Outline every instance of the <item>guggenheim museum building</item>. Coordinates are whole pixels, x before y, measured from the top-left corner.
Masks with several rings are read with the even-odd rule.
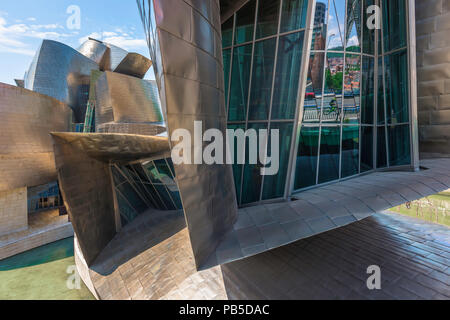
[[[220,269],[222,265],[249,257],[362,220],[376,213],[450,188],[449,116],[439,108],[436,90],[450,90],[448,81],[437,87],[435,78],[418,78],[417,71],[441,63],[429,44],[415,31],[422,18],[414,0],[136,0],[147,38],[151,60],[91,38],[76,50],[54,41],[44,41],[24,79],[16,81],[20,87],[0,86],[1,150],[0,202],[12,190],[23,190],[46,184],[57,185],[60,201],[66,208],[75,236],[75,256],[79,275],[97,299],[143,299],[180,298],[191,289],[193,297],[227,298]],[[227,129],[279,130],[279,171],[274,175],[261,175],[262,164],[176,164],[170,157],[176,142],[170,139],[177,128],[195,132],[194,122],[202,122],[202,130],[219,129],[225,137]],[[20,220],[8,231],[26,228],[26,207]],[[152,65],[156,81],[142,80]],[[436,104],[430,113],[429,103]]]

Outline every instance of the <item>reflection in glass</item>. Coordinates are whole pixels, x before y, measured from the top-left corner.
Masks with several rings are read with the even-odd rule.
[[[373,160],[373,138],[374,140],[373,131],[373,127],[369,127],[363,126],[361,128],[361,172],[366,172],[374,169]]]
[[[402,48],[406,46],[406,25],[407,27],[406,18],[406,5],[405,0],[384,0],[383,3],[383,23],[384,51],[387,52],[397,49]]]
[[[317,162],[318,156],[319,132],[319,127],[301,127],[298,150],[296,161],[295,182],[294,189],[297,190],[315,185],[316,185]]]
[[[247,45],[234,48],[233,55],[232,72],[230,88],[230,97],[228,119],[230,121],[244,121],[246,118],[250,72],[251,64],[252,44]]]
[[[274,94],[272,106],[272,119],[294,119],[297,105],[299,78],[302,59],[304,32],[300,32],[280,37],[279,42],[277,61],[277,67],[275,79]]]
[[[377,140],[377,168],[383,168],[387,167],[387,160],[386,139],[386,129],[383,125],[382,127],[378,127]]]
[[[408,67],[407,50],[391,54],[385,57],[385,65],[386,71],[385,75],[386,79],[386,108],[388,123],[393,124],[409,122],[409,110],[408,87]]]
[[[258,39],[273,35],[277,33],[278,29],[279,16],[280,4],[280,0],[259,0],[258,10],[258,14],[256,30],[256,38]]]
[[[271,97],[271,91],[272,87],[275,58],[276,38],[273,38],[255,43],[252,79],[250,100],[249,107],[249,120],[267,120],[269,116]]]
[[[234,18],[234,14],[232,17],[228,19],[225,23],[222,24],[222,43],[223,49],[232,45],[232,38],[233,30]]]
[[[319,184],[339,179],[339,172],[340,142],[340,127],[336,126],[337,127],[322,127],[321,132],[320,154],[319,163]]]
[[[374,124],[374,62],[374,58],[365,56],[363,56],[362,61],[362,83],[361,108],[361,120],[362,124]]]
[[[243,165],[242,164],[238,164],[238,147],[237,138],[235,138],[234,145],[234,161],[232,167],[234,179],[236,190],[237,202],[240,203],[241,199],[241,186]],[[241,129],[245,131],[245,125],[243,124],[228,124],[228,129],[236,130]]]
[[[347,7],[347,11],[346,40],[346,50],[354,52],[361,52],[361,45],[360,47],[361,39],[361,0],[348,0]]]
[[[246,143],[246,158],[244,168],[244,174],[242,190],[242,204],[247,204],[259,201],[262,183],[262,178],[260,169],[263,167],[260,163],[256,164],[250,164],[248,143]],[[260,129],[267,129],[267,123],[252,123],[248,125],[248,129],[255,129],[258,134]],[[259,134],[258,136],[258,154],[259,152]]]
[[[236,14],[235,40],[235,44],[240,44],[254,40],[253,39],[254,26],[255,18],[256,4],[256,0],[251,0],[239,10]]]
[[[365,53],[373,55],[375,54],[375,29],[369,29],[366,23],[363,23],[363,53]],[[363,17],[363,21],[367,22],[369,18],[369,14],[367,12],[368,7],[375,5],[375,0],[364,0]],[[371,15],[373,14],[372,12]]]
[[[312,53],[310,57],[308,75],[305,94],[303,122],[306,123],[318,123],[320,120],[322,101],[322,92],[324,69],[324,53],[319,52],[317,53]]]
[[[293,123],[280,123],[272,122],[270,130],[279,130],[279,138],[280,136],[279,145],[280,143],[279,152],[279,165],[280,163],[279,171],[276,175],[270,176],[268,175],[264,177],[263,200],[274,199],[283,197],[285,189],[289,160],[293,130]],[[268,150],[271,150],[269,145]],[[273,156],[272,154],[267,156]],[[271,139],[269,142],[272,143]]]
[[[322,115],[322,122],[331,123],[340,123],[342,110],[343,96],[344,61],[344,54],[340,53],[328,53],[327,57],[325,75],[325,86],[323,99],[324,99]]]
[[[384,85],[383,72],[384,74],[382,60],[381,56],[378,60],[378,85],[377,106],[377,125],[381,125],[385,124],[385,116],[384,97]]]
[[[344,123],[359,123],[360,107],[360,96],[361,74],[361,57],[358,55],[346,54],[346,65],[344,83]]]
[[[328,1],[321,0],[323,1],[317,1],[315,10],[314,27],[312,38],[311,50],[325,50],[325,46],[327,31],[327,22],[326,24],[327,14],[328,10],[327,9]]]
[[[355,175],[359,173],[359,126],[344,126],[342,130],[342,165],[341,174],[342,178],[343,178]]]
[[[231,49],[225,49],[227,50],[223,50],[223,63],[224,73],[225,95],[225,105],[229,104],[228,103],[228,99],[229,81],[231,53]]]
[[[410,142],[410,129],[409,125],[399,125],[397,126],[392,126],[388,127],[389,147],[389,162],[390,166],[411,165]]]
[[[282,33],[286,32],[300,29],[305,28],[308,3],[308,0],[284,0],[283,3],[281,22],[281,28],[280,32]]]
[[[330,0],[330,6],[328,22],[328,42],[327,46],[328,50],[339,51],[343,51],[345,38],[344,34],[345,24],[345,1],[337,0]]]

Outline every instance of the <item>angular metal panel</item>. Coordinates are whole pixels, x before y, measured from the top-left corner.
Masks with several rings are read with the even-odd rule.
[[[49,132],[54,131],[70,131],[72,111],[68,106],[57,100],[47,96],[18,87],[0,83],[0,191],[18,188],[20,187],[41,185],[56,180],[56,172],[53,153],[52,141]]]
[[[79,123],[84,122],[84,120],[88,98],[91,71],[99,69],[97,63],[70,47],[58,42],[49,40],[44,40],[35,57],[25,80],[25,88],[43,94],[53,97],[67,104],[74,110],[75,116],[75,122]]]
[[[144,14],[144,9],[151,1],[138,2],[148,37],[155,72],[160,92],[161,103],[165,112],[170,135],[178,128],[186,129],[193,133],[194,121],[203,121],[203,130],[214,128],[221,130],[225,137],[226,123],[220,29],[220,10],[218,1],[198,1],[154,0],[152,9],[148,14],[156,13],[155,19]],[[175,169],[197,267],[201,266],[213,252],[225,233],[230,230],[237,217],[237,204],[231,166],[227,165],[176,165]],[[153,20],[157,26],[151,26]]]
[[[150,68],[152,64],[151,60],[150,60],[143,56],[139,54],[135,53],[129,53],[120,63],[113,71],[119,73],[139,78],[139,79],[143,79],[147,72]]]
[[[67,208],[83,255],[88,265],[92,263],[98,255],[113,238],[116,233],[116,212],[114,206],[113,189],[110,171],[110,162],[126,162],[164,155],[169,149],[167,138],[132,135],[106,134],[52,133],[55,151],[55,158],[61,190]]]
[[[104,44],[100,41],[94,39],[90,39],[86,41],[78,48],[79,52],[90,59],[94,61],[102,68],[104,59],[107,52],[109,48]]]
[[[105,72],[97,81],[95,86],[96,90],[96,127],[98,128],[102,125],[108,123],[147,123],[162,122],[163,118],[159,102],[156,83],[151,81],[142,80],[137,78],[110,72]]]

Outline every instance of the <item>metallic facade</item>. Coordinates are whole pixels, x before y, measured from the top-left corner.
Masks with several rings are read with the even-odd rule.
[[[111,72],[104,72],[98,79],[95,84],[95,100],[96,98],[95,118],[97,131],[100,126],[111,123],[122,124],[128,123],[130,124],[137,123],[141,124],[146,123],[159,123],[163,121],[163,117],[161,111],[157,91],[157,87],[155,82],[143,80],[133,77]]]
[[[165,112],[169,136],[177,129],[182,128],[194,133],[194,121],[202,121],[204,131],[210,128],[218,128],[225,136],[226,120],[220,26],[220,9],[218,0],[208,1],[187,2],[175,0],[157,0],[153,1],[137,1],[148,37],[156,78],[160,92],[162,108]],[[237,217],[237,204],[233,181],[231,166],[225,165],[175,165],[175,171],[190,235],[191,242],[197,266],[200,267],[214,251],[224,234],[231,229]],[[191,154],[196,154],[194,148]]]
[[[130,53],[123,49],[108,43],[103,42],[95,39],[90,38],[82,44],[78,49],[79,52],[97,63],[102,71],[111,71],[136,77],[142,79],[150,68],[152,63],[148,58],[136,53]]]
[[[98,64],[70,47],[58,42],[49,40],[44,40],[38,50],[31,66],[26,76],[25,83],[25,88],[36,92],[50,96],[67,104],[74,110],[74,122],[84,122],[84,120],[88,98],[91,71],[99,69]]]
[[[71,126],[72,111],[67,105],[53,98],[21,88],[0,83],[0,171],[2,178],[0,182],[0,191],[8,190],[26,186],[36,186],[56,181],[56,173],[52,141],[49,133],[53,131],[69,131]]]
[[[90,265],[121,228],[122,224],[111,172],[111,163],[119,165],[142,159],[161,158],[165,157],[169,149],[167,138],[134,135],[116,134],[106,134],[92,133],[88,134],[74,133],[53,133],[53,137],[58,178],[65,203],[83,256],[87,264]]]
[[[448,32],[443,30],[441,26],[450,25],[450,17],[447,3],[447,10],[438,6],[431,7],[427,1],[420,1],[416,0],[416,7],[417,56],[418,108],[418,119],[420,139],[420,149],[421,157],[435,157],[450,156],[450,84],[449,80],[450,76],[450,60],[444,56],[444,52],[448,53],[450,49],[449,36]],[[433,24],[438,21],[436,28],[429,28],[431,22]]]

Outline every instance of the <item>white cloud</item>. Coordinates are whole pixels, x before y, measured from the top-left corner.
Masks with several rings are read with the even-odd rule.
[[[33,22],[37,20],[37,19],[33,17],[31,17],[27,18],[28,21],[32,21]]]
[[[32,56],[34,55],[34,51],[26,44],[25,40],[26,38],[58,40],[70,36],[56,31],[59,29],[63,29],[63,27],[57,24],[37,25],[38,24],[28,25],[23,23],[9,24],[4,17],[0,16],[0,51],[5,52],[14,53]],[[26,19],[30,21],[30,18]]]

